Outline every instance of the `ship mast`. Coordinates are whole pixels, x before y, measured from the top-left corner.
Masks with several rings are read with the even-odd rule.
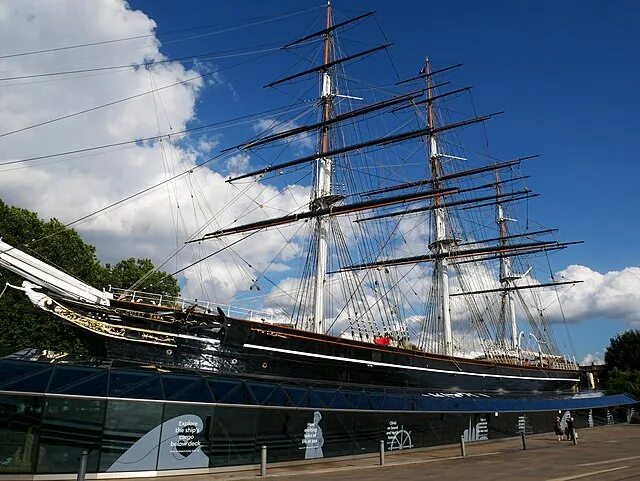
[[[433,213],[433,230],[435,238],[429,247],[436,253],[437,257],[434,266],[434,280],[437,286],[438,308],[437,316],[442,322],[444,338],[444,355],[453,355],[452,331],[450,313],[449,285],[447,253],[452,239],[447,239],[445,223],[445,211],[441,204],[441,196],[436,196],[433,201],[434,206]],[[432,131],[435,127],[434,122],[433,101],[432,82],[430,72],[430,63],[427,58],[425,65],[425,73],[427,84],[427,119],[429,131],[427,135],[429,143],[429,162],[434,190],[439,188],[441,171],[440,156],[438,150],[436,134]]]
[[[316,257],[316,271],[314,291],[314,314],[312,331],[318,333],[325,333],[325,285],[328,257],[328,248],[329,224],[330,220],[328,216],[317,216],[315,225]],[[331,47],[331,8],[330,1],[328,1],[326,11],[326,30],[323,43],[323,68],[320,73],[320,100],[322,107],[322,124],[320,131],[319,154],[325,154],[330,150],[329,143],[329,127],[327,123],[330,119],[332,107],[331,77],[328,65],[330,61]],[[314,197],[311,203],[311,210],[319,209],[328,207],[331,193],[331,179],[332,163],[331,158],[323,156],[317,160],[317,168],[314,189]]]
[[[518,350],[518,336],[517,325],[513,293],[514,281],[519,277],[512,275],[511,264],[511,258],[506,254],[500,253],[500,276],[499,280],[502,288],[503,288],[502,299],[503,317],[505,324],[509,323],[511,335],[510,345],[514,350]],[[496,222],[499,232],[498,247],[503,248],[507,247],[508,231],[506,224],[510,219],[506,217],[504,211],[501,200],[501,190],[500,185],[499,174],[496,170],[495,177],[496,205]]]

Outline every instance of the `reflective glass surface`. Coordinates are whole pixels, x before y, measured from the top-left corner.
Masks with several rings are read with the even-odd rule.
[[[42,399],[37,397],[21,396],[13,396],[1,395],[0,400],[0,473],[28,473],[34,471],[35,462],[38,456],[38,438],[42,412]]]
[[[162,419],[163,403],[124,401],[110,400],[107,406],[100,462],[100,471],[110,472],[155,470],[157,461]]]
[[[80,456],[84,449],[89,451],[87,472],[97,472],[103,425],[105,418],[106,400],[101,400],[69,398],[50,398],[46,400],[40,439],[39,457],[37,467],[37,473],[64,473],[73,472],[78,469]]]

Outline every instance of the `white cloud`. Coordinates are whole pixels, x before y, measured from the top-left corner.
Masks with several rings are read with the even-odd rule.
[[[203,168],[77,227],[86,240],[97,245],[99,257],[110,262],[128,256],[150,256],[157,262],[164,259],[203,224],[209,223],[203,232],[298,211],[308,203],[309,187],[295,186],[285,190],[259,183],[232,186],[224,181],[231,172],[241,173],[249,168],[249,158],[236,154],[213,166],[216,171]],[[4,201],[37,211],[41,216],[70,221],[195,166],[198,155],[216,149],[221,137],[199,137],[190,142],[150,142],[93,154],[41,162],[20,170],[0,169],[0,195]],[[196,80],[73,118],[0,138],[0,162],[155,135],[162,132],[183,130],[197,115],[196,104],[204,82]],[[124,0],[44,2],[39,0],[13,0],[0,3],[0,41],[4,53],[9,53],[155,33],[156,24],[144,12],[131,10]],[[126,70],[96,75],[13,82],[11,86],[0,85],[0,134],[111,101],[196,77],[203,64],[188,68],[173,62],[146,69]],[[262,233],[203,264],[185,271],[185,294],[201,298],[206,295],[225,303],[250,287],[260,272],[280,273],[280,287],[290,292],[295,289],[296,269],[302,264],[300,232],[296,236],[296,226]],[[557,274],[556,279],[583,280],[581,284],[562,289],[561,296],[564,315],[572,322],[590,317],[615,318],[640,326],[640,266],[601,274],[585,266],[572,265]],[[164,59],[159,39],[152,36],[137,41],[37,55],[0,59],[1,76],[16,76],[51,71],[127,64]],[[420,266],[410,272],[399,270],[397,276],[408,274],[399,286],[403,292],[398,301],[409,316],[414,314],[407,299],[425,298],[431,285],[429,266]],[[417,218],[402,219],[396,244],[402,256],[424,252],[428,240],[428,226],[419,224]],[[165,269],[172,272],[224,246],[220,240],[187,246]],[[269,294],[268,306],[291,305],[291,299],[268,286],[264,279],[258,279],[262,295]],[[261,119],[254,124],[254,131],[280,132],[300,125],[294,120],[273,125],[273,119]],[[216,94],[238,98],[232,83],[218,74],[208,77]],[[294,139],[294,151],[312,150],[315,146],[313,137],[303,134]],[[341,220],[349,243],[366,235]],[[549,290],[547,315],[557,320],[562,316]],[[463,303],[452,303],[455,320],[462,319],[465,310]],[[490,285],[485,272],[476,273],[478,287]],[[337,289],[331,294],[337,307],[341,294]],[[378,298],[370,288],[365,294],[370,301]]]
[[[131,256],[147,256],[159,263],[207,222],[208,226],[202,233],[226,226],[278,216],[295,210],[308,202],[309,188],[296,186],[283,190],[257,183],[235,187],[225,182],[227,173],[200,168],[179,179],[76,227],[87,241],[96,244],[99,257],[108,262]],[[43,217],[55,217],[66,223],[196,166],[197,156],[214,149],[221,140],[217,135],[177,141],[167,139],[32,165],[26,168],[0,171],[0,195],[5,202],[37,211]],[[201,78],[90,113],[0,138],[0,162],[167,133],[182,130],[197,116],[196,101],[204,85]],[[141,11],[132,11],[124,0],[44,2],[36,0],[16,0],[1,3],[0,12],[5,27],[0,32],[4,54],[116,38],[153,34],[156,24]],[[198,72],[173,61],[148,69],[132,69],[99,75],[59,79],[0,88],[0,129],[1,133],[196,77]],[[286,271],[285,263],[268,264],[272,254],[286,246],[292,230],[283,229],[257,234],[258,243],[240,243],[230,251],[185,272],[184,294],[202,298],[204,293],[224,302],[250,285],[254,270]],[[37,55],[0,59],[0,72],[7,76],[110,65],[121,65],[164,59],[158,38],[151,36],[142,40]],[[190,245],[163,268],[171,272],[225,246],[220,240]],[[223,77],[214,75],[214,95],[234,96],[233,86]],[[240,169],[244,161],[237,157],[227,165]],[[296,255],[284,248],[283,259]],[[212,167],[220,169],[225,161]]]
[[[597,366],[598,365],[604,364],[604,357],[602,353],[601,352],[597,352],[593,353],[587,353],[579,364],[584,366],[585,365],[590,365],[594,362]]]
[[[552,301],[555,295],[546,294],[552,304],[546,315],[560,320],[563,312],[568,321],[578,321],[589,318],[619,319],[635,326],[640,325],[640,267],[628,267],[620,271],[611,271],[603,274],[581,265],[571,265],[555,275],[556,280],[580,280],[584,282],[563,289],[560,296],[562,311],[561,313],[557,303]]]

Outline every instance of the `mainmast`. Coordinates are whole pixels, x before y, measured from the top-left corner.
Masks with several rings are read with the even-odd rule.
[[[502,299],[503,317],[505,324],[509,323],[511,335],[510,344],[513,349],[518,350],[518,336],[517,325],[513,292],[514,283],[519,277],[512,275],[511,264],[511,258],[502,251],[500,255],[500,282],[501,286],[504,290],[502,294]],[[501,191],[499,178],[499,174],[496,170],[495,177],[496,203],[496,221],[499,232],[498,246],[504,249],[507,245],[507,240],[509,236],[506,224],[510,219],[506,217],[504,211],[501,200]]]
[[[329,216],[317,216],[315,230],[316,252],[316,270],[314,300],[314,315],[312,328],[313,332],[324,333],[325,329],[324,323],[325,315],[325,285],[328,257],[328,240],[330,224]],[[322,107],[322,126],[320,130],[319,153],[324,154],[330,150],[329,139],[329,127],[327,123],[331,117],[332,103],[332,89],[329,63],[331,52],[331,8],[330,1],[328,1],[326,11],[326,31],[323,44],[323,68],[320,74],[320,100]],[[317,160],[317,168],[311,210],[325,208],[330,205],[332,163],[331,158],[323,156]]]
[[[445,221],[445,211],[441,204],[441,196],[436,196],[433,201],[435,207],[433,211],[433,230],[435,238],[429,247],[436,253],[437,257],[434,267],[434,280],[437,286],[436,292],[437,300],[437,316],[442,322],[444,338],[444,354],[453,356],[453,343],[450,313],[448,263],[446,257],[451,241],[447,236]],[[430,131],[427,135],[429,143],[429,162],[434,190],[440,188],[441,167],[436,134],[431,131],[434,127],[433,96],[429,60],[427,59],[425,65],[425,74],[427,82],[427,120]]]

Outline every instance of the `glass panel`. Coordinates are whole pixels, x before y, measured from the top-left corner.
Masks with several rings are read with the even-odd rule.
[[[421,447],[423,444],[423,425],[422,421],[423,415],[415,413],[404,413],[402,417],[402,424],[403,428],[409,436],[410,442],[405,441],[403,450],[410,446],[411,447]]]
[[[156,466],[162,419],[163,403],[109,400],[107,407],[107,413],[105,421],[102,452],[100,463],[100,470],[109,472],[128,471],[155,470]]]
[[[469,420],[467,415],[448,414],[424,414],[423,421],[424,425],[423,432],[423,445],[428,446],[458,443],[468,425]]]
[[[92,368],[79,366],[66,366],[60,365],[55,368],[54,373],[48,388],[48,392],[55,393],[66,393],[90,396],[106,396],[108,376],[108,371],[105,369]]]
[[[37,468],[38,473],[73,473],[77,471],[82,450],[87,449],[89,452],[87,472],[96,472],[98,467],[98,461],[105,411],[106,401],[102,400],[72,399],[66,398],[48,398],[45,404],[44,420],[41,428],[39,458]]]
[[[505,422],[506,418],[504,415],[501,419],[496,418],[496,421],[493,420],[492,415],[495,419],[494,413],[489,413],[485,414],[467,414],[461,415],[461,420],[464,424],[461,435],[464,436],[465,442],[485,441],[490,437],[493,439],[501,437],[499,429],[500,423]]]
[[[266,445],[267,449],[268,459],[270,462],[288,460],[293,438],[291,431],[293,423],[293,410],[275,409],[262,409],[260,414],[256,439],[256,449],[260,449],[261,446]],[[259,460],[259,452],[257,455]]]
[[[118,371],[114,370],[110,372],[109,389],[109,396],[139,399],[162,399],[162,390],[158,374],[132,371]]]
[[[351,412],[333,412],[329,413],[322,413],[323,418],[318,425],[322,428],[324,422],[324,442],[323,453],[325,457],[332,456],[340,456],[353,454],[354,442],[354,422],[355,414]]]
[[[0,395],[0,473],[34,473],[34,466],[37,455],[37,446],[42,410],[42,398],[37,397]]]
[[[377,451],[379,448],[379,442],[383,435],[380,433],[378,416],[376,413],[368,412],[357,412],[355,419],[354,453],[358,454]]]
[[[14,361],[4,360],[2,364],[2,369],[0,369],[0,389],[7,390],[14,390],[16,391],[44,393],[49,382],[53,369],[53,365],[26,361]]]
[[[179,375],[165,374],[160,377],[162,378],[163,390],[165,395],[165,399],[170,400],[176,399],[175,396],[179,396],[181,392],[185,391],[189,387],[201,378],[184,375]]]
[[[210,465],[210,448],[211,428],[215,408],[206,406],[191,406],[183,404],[176,404],[166,403],[165,408],[160,443],[158,461],[158,470],[173,469],[182,469],[205,468]]]
[[[259,410],[247,408],[216,407],[211,429],[212,449],[212,466],[216,466],[250,464],[254,462],[256,427]]]
[[[205,379],[199,379],[186,389],[175,395],[175,400],[198,402],[213,402],[214,400],[208,384]]]
[[[316,440],[319,438],[315,429],[308,430],[307,428],[313,428],[314,410],[307,411],[295,410],[290,422],[290,430],[292,434],[292,443],[290,451],[290,459],[294,460],[307,458],[311,453],[310,451],[319,444]],[[323,422],[320,422],[321,426],[323,426]]]

